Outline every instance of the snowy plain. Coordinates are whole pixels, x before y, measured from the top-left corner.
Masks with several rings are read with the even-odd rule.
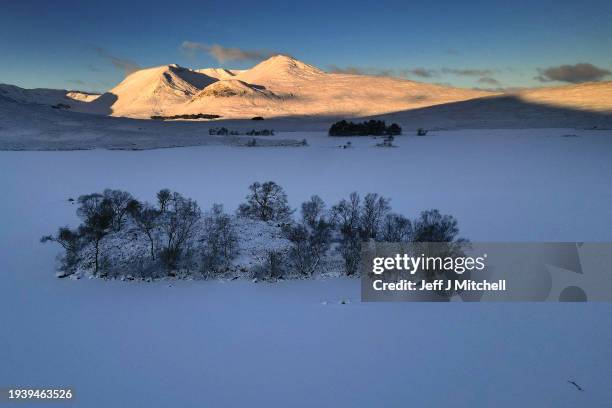
[[[53,277],[57,247],[38,243],[40,237],[62,225],[76,225],[75,207],[66,199],[108,187],[128,190],[138,198],[152,200],[157,190],[167,187],[193,198],[205,209],[216,201],[232,212],[243,199],[251,182],[273,180],[284,187],[294,208],[312,194],[318,194],[330,205],[351,192],[376,192],[389,197],[394,211],[414,218],[422,209],[437,208],[458,218],[462,236],[475,241],[612,241],[612,132],[568,129],[485,130],[432,131],[427,137],[403,136],[396,139],[397,148],[375,148],[373,138],[329,138],[321,132],[280,133],[275,138],[308,139],[309,147],[258,147],[206,146],[140,151],[0,152],[1,217],[0,240],[0,386],[73,387],[76,397],[73,406],[180,407],[308,407],[501,406],[608,407],[612,401],[609,379],[612,374],[612,332],[610,304],[360,304],[358,280],[346,278],[275,283],[175,281],[131,282],[92,280],[60,280]],[[574,380],[586,390],[580,393],[566,381]],[[351,149],[337,148],[350,139]]]

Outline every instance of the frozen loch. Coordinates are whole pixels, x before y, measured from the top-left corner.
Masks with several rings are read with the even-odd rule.
[[[0,240],[0,322],[0,383],[10,386],[73,387],[79,406],[214,407],[443,406],[501,406],[605,407],[611,400],[609,388],[612,334],[609,304],[360,304],[358,279],[344,277],[271,283],[166,280],[147,282],[92,279],[62,280],[53,277],[58,246],[39,244],[40,237],[63,225],[76,225],[75,207],[66,199],[110,187],[127,190],[139,198],[151,200],[158,189],[168,187],[197,200],[204,209],[221,202],[232,213],[244,199],[249,183],[272,180],[284,187],[293,208],[315,193],[331,204],[353,192],[376,192],[390,198],[395,211],[411,217],[423,209],[437,208],[458,218],[462,237],[485,241],[612,241],[612,134],[608,131],[561,129],[487,130],[432,131],[426,137],[404,136],[395,139],[396,148],[376,148],[374,138],[329,138],[322,132],[281,133],[274,137],[308,141],[307,147],[258,147],[206,146],[142,151],[0,152],[1,217]],[[586,392],[577,392],[567,381],[579,382]],[[337,148],[351,139],[352,148]]]

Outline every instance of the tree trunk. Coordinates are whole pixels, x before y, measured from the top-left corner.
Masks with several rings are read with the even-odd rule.
[[[94,276],[96,276],[98,275],[99,263],[98,265],[99,249],[99,240],[96,240],[95,243],[95,253],[94,268],[95,266],[94,272]]]

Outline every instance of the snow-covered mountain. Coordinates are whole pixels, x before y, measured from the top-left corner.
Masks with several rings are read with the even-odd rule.
[[[154,115],[174,115],[200,113],[218,114],[225,118],[246,118],[259,115],[267,117],[310,115],[339,116],[351,116],[370,115],[469,99],[486,96],[488,92],[439,86],[392,78],[327,73],[313,66],[284,55],[276,55],[247,70],[235,70],[216,68],[192,70],[174,65],[157,67],[134,72],[108,92],[113,98],[110,108],[112,116],[147,117]]]
[[[222,68],[205,68],[203,69],[196,69],[195,71],[199,73],[204,74],[210,77],[215,78],[220,80],[225,79],[231,79],[237,75],[245,71],[246,70],[233,70]]]
[[[28,98],[11,98],[23,102],[36,102],[46,104],[56,104],[70,99],[73,103],[66,103],[72,111],[139,118],[148,118],[154,115],[174,115],[200,113],[216,114],[226,118],[249,118],[255,116],[271,117],[312,115],[335,116],[354,116],[378,114],[486,96],[491,93],[482,91],[438,86],[393,78],[327,73],[313,66],[287,56],[277,55],[266,60],[247,70],[233,70],[221,68],[189,69],[174,64],[139,70],[129,75],[120,83],[97,99],[79,95],[67,96],[68,91],[57,91],[52,99],[38,90],[21,90]]]
[[[25,89],[17,86],[5,84],[0,84],[0,95],[8,100],[19,103],[26,104],[56,105],[63,104],[67,106],[81,102],[88,103],[93,101],[99,97],[99,94],[89,93],[78,91],[71,91],[41,88],[31,89]]]
[[[388,77],[333,73],[329,73],[288,56],[276,55],[247,70],[236,70],[221,68],[189,69],[173,64],[139,70],[129,75],[120,83],[101,96],[77,92],[42,89],[28,90],[9,85],[0,85],[0,95],[17,102],[56,105],[78,112],[147,119],[154,115],[167,116],[198,113],[219,115],[225,119],[232,118],[306,116],[335,117],[360,117],[399,112],[492,96],[501,94],[481,90],[457,88]],[[512,96],[527,103],[601,112],[612,112],[612,81],[550,88],[526,90]]]

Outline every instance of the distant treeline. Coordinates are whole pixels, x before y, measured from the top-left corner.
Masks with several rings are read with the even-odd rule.
[[[366,136],[370,135],[375,136],[390,135],[392,136],[401,134],[402,130],[400,126],[395,123],[388,126],[387,127],[385,122],[380,120],[373,120],[365,121],[360,123],[348,122],[346,120],[342,120],[333,124],[329,130],[329,136]]]
[[[220,115],[210,114],[199,113],[197,114],[190,114],[174,115],[168,116],[154,115],[149,118],[157,120],[163,120],[186,119],[216,119],[221,117]]]
[[[225,136],[228,135],[238,135],[242,134],[238,131],[227,129],[229,128],[221,127],[219,128],[213,128],[209,129],[209,135]],[[244,134],[251,136],[272,136],[275,134],[273,129],[268,129],[258,130],[252,129]]]

